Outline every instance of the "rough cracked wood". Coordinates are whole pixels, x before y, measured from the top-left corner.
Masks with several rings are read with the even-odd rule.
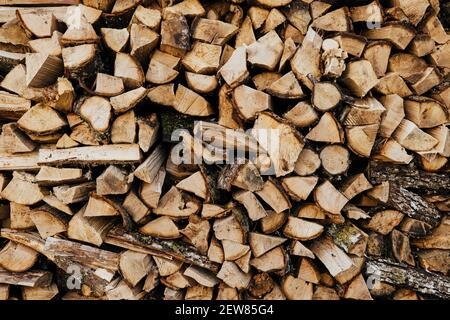
[[[387,260],[381,259],[368,259],[367,261],[366,272],[371,275],[375,276],[377,280],[396,285],[405,286],[422,293],[429,294],[445,299],[449,299],[450,293],[450,283],[449,278],[438,274],[426,272],[420,269],[407,266]]]

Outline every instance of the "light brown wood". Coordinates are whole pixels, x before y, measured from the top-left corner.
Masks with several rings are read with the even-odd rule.
[[[50,286],[46,287],[22,287],[22,298],[25,300],[41,300],[39,301],[46,300],[51,300],[59,293],[59,289],[55,283],[52,283]]]
[[[70,221],[68,226],[67,233],[68,237],[72,239],[93,244],[99,247],[103,242],[109,229],[111,228],[114,221],[108,218],[104,217],[84,217],[85,207],[84,207],[74,215]]]
[[[310,240],[318,237],[323,231],[323,226],[318,224],[301,219],[297,218],[290,216],[292,217],[288,217],[287,223],[284,227],[283,232],[287,237],[298,240]]]
[[[332,240],[328,238],[323,239],[314,241],[310,248],[315,255],[325,266],[329,272],[338,282],[342,283],[345,277],[345,273],[352,268],[353,264],[352,260],[339,247],[334,244]]]
[[[126,28],[122,29],[106,28],[101,28],[101,32],[103,39],[103,40],[108,48],[115,52],[121,52],[125,47],[126,46],[129,39],[129,32]]]
[[[401,145],[405,148],[412,151],[425,151],[429,150],[435,146],[438,142],[438,140],[423,131],[413,122],[407,119],[403,119],[393,134],[393,138]]]
[[[294,170],[296,160],[297,160],[304,146],[303,138],[289,123],[269,112],[264,112],[259,114],[255,122],[252,134],[260,144],[267,152],[272,162],[273,169],[277,177],[286,175]],[[269,135],[271,139],[267,139]],[[271,130],[265,133],[269,129]]]
[[[405,24],[398,22],[390,22],[382,25],[381,28],[376,28],[366,31],[365,35],[368,39],[375,40],[387,40],[391,42],[394,46],[400,49],[404,50],[415,36],[414,30]]]
[[[1,196],[5,199],[19,204],[26,205],[32,205],[37,203],[43,199],[46,192],[46,190],[42,189],[38,184],[34,183],[36,177],[32,174],[24,172],[14,171],[12,180],[8,184],[1,192]]]
[[[299,201],[306,200],[315,187],[318,181],[318,178],[313,176],[309,177],[292,176],[288,177],[282,179],[282,185],[287,194],[291,197],[291,199],[295,201]]]
[[[63,71],[63,62],[60,58],[49,55],[45,53],[31,53],[26,55],[26,82],[27,86],[32,87],[44,87],[48,85],[52,84],[56,81],[57,77],[61,75]]]
[[[0,267],[12,272],[24,272],[30,269],[37,261],[39,253],[32,249],[26,246],[16,243],[10,240],[2,249],[0,252]]]
[[[261,219],[260,222],[261,226],[261,230],[265,233],[272,233],[278,230],[283,226],[287,219],[288,215],[288,214],[285,210],[285,212],[278,213],[271,211],[269,211],[267,216]]]
[[[139,62],[131,55],[120,52],[116,54],[116,58],[114,64],[114,76],[118,77],[122,79],[126,88],[131,89],[135,89],[139,87],[143,84],[145,80],[145,76],[142,68]]]
[[[333,214],[339,214],[342,209],[349,200],[333,186],[329,181],[325,181],[325,182],[318,186],[314,191],[314,198],[317,204],[324,210]]]
[[[321,78],[320,61],[320,52],[322,44],[322,37],[311,28],[310,28],[306,34],[301,46],[294,55],[291,60],[291,68],[294,73],[299,80],[309,88],[311,89],[313,88],[313,84],[309,77],[317,80]]]
[[[272,108],[270,95],[255,89],[242,85],[233,90],[233,103],[240,116],[245,120],[250,120],[254,119],[257,113]]]
[[[329,145],[322,149],[319,155],[323,169],[331,175],[337,175],[345,173],[348,169],[350,165],[350,154],[348,150],[341,145],[334,144],[336,145]]]
[[[111,98],[110,101],[111,105],[113,108],[115,113],[123,113],[135,107],[147,94],[147,89],[140,87],[135,89],[131,90],[117,96]]]
[[[140,161],[141,156],[138,144],[115,144],[109,145],[86,147],[80,147],[64,149],[39,149],[39,163],[48,165],[55,164],[72,164],[77,163],[81,164],[98,163],[96,164],[105,163],[136,163]]]
[[[282,281],[281,288],[284,294],[288,300],[312,300],[313,294],[313,284],[305,281],[299,278],[296,278],[291,275],[287,275]]]
[[[361,97],[365,96],[369,90],[376,86],[378,82],[376,73],[375,73],[371,64],[368,60],[358,60],[351,62],[348,64],[341,80],[345,86],[347,86],[356,96]]]
[[[331,113],[327,112],[322,115],[319,121],[308,133],[305,138],[310,140],[319,142],[338,143],[342,143],[344,139],[344,134],[341,126]]]
[[[114,165],[109,165],[102,174],[97,177],[96,182],[96,190],[97,194],[101,195],[116,194],[124,194],[128,192],[131,187],[131,184],[133,180],[133,176],[126,171]]]
[[[26,132],[33,133],[39,135],[43,135],[53,133],[60,130],[65,127],[67,123],[63,117],[50,107],[44,104],[37,104],[27,111],[17,122],[18,127]]]
[[[81,184],[71,185],[65,185],[53,187],[53,193],[57,198],[59,200],[65,204],[69,204],[81,202],[88,199],[88,196],[91,191],[95,190],[96,187],[95,182],[86,182]]]
[[[68,224],[69,218],[66,214],[55,209],[47,205],[34,209],[31,213],[31,218],[39,233],[42,238],[44,239],[67,231]]]
[[[141,279],[147,275],[149,271],[151,263],[150,264],[151,257],[148,255],[128,250],[121,253],[120,258],[119,264],[120,270],[125,280],[133,287],[135,287]]]
[[[159,215],[163,215],[175,218],[186,218],[200,210],[200,206],[196,199],[190,197],[186,194],[179,190],[175,187],[172,187],[167,193],[162,196],[157,207],[152,211]]]

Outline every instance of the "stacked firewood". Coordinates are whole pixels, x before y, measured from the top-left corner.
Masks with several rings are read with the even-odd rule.
[[[306,299],[450,299],[450,182],[449,79],[450,68],[449,7],[443,0],[340,1],[336,0],[102,0],[38,1],[6,0],[0,10],[0,299]]]

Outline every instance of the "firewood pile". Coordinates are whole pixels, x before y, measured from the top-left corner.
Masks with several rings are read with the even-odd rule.
[[[290,300],[381,299],[450,299],[450,229],[450,133],[449,129],[450,85],[450,6],[446,1],[430,0],[343,1],[333,0],[69,0],[0,0],[0,299],[101,299],[228,300],[243,299]]]

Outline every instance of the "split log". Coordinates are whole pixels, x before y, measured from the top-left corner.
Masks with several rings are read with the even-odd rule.
[[[324,183],[317,187],[314,191],[314,198],[317,204],[324,210],[333,214],[339,214],[344,206],[349,200],[337,190],[329,181],[325,181]]]
[[[106,97],[119,95],[124,92],[124,88],[123,79],[119,78],[106,74],[102,73],[98,73],[96,77],[95,84],[95,93],[101,96],[106,96]]]
[[[27,86],[32,87],[37,87],[41,88],[54,83],[59,75],[61,75],[63,71],[63,62],[60,58],[56,57],[43,53],[32,53],[26,55],[26,66],[27,70],[26,75],[26,82]]]
[[[326,237],[319,240],[314,241],[310,248],[311,250],[325,266],[330,273],[338,282],[343,283],[348,281],[346,274],[352,269],[353,263],[349,256],[344,253],[330,238]]]
[[[298,132],[282,119],[271,113],[267,112],[264,112],[259,114],[255,122],[252,132],[252,134],[263,148],[267,151],[272,163],[273,169],[277,177],[286,175],[294,170],[295,163],[304,146],[303,137]],[[266,132],[269,128],[275,131],[275,132],[270,131],[269,133]],[[286,149],[282,147],[286,145]],[[268,140],[268,133],[270,137]]]
[[[115,52],[121,52],[125,47],[126,46],[129,39],[129,33],[127,29],[126,28],[122,29],[106,28],[101,28],[101,33],[106,46],[111,50]]]
[[[448,251],[442,250],[427,250],[419,252],[418,256],[419,262],[422,268],[429,271],[436,271],[441,273],[447,275],[449,271],[449,264],[448,266],[449,255]]]
[[[59,289],[55,283],[52,283],[50,286],[46,287],[22,287],[22,298],[25,300],[31,300],[29,301],[36,300],[51,300],[59,293]]]
[[[450,244],[446,236],[446,235],[450,229],[449,225],[450,225],[448,218],[444,218],[441,222],[439,226],[433,230],[430,234],[422,238],[414,239],[413,242],[414,246],[419,248],[432,249],[450,249]]]
[[[390,182],[388,185],[389,194],[386,203],[390,206],[398,210],[412,218],[417,219],[429,224],[434,227],[438,225],[441,216],[439,212],[432,203],[427,203],[423,198],[416,194],[404,188],[398,184]]]
[[[94,193],[90,193],[86,208],[84,212],[84,216],[87,217],[111,216],[116,216],[120,214],[113,205],[109,203],[108,199],[99,195]]]
[[[183,66],[189,71],[196,73],[203,74],[208,74],[215,73],[218,68],[220,63],[221,47],[216,45],[209,44],[200,42],[196,42],[192,47],[192,49],[183,57],[182,62]]]
[[[282,290],[288,300],[312,300],[313,294],[313,284],[305,281],[299,278],[296,278],[291,275],[287,275],[283,280],[281,287]]]
[[[238,87],[233,90],[233,102],[236,109],[241,117],[245,120],[250,120],[254,119],[257,113],[271,108],[271,99],[269,95],[258,90],[256,90],[244,85]]]
[[[124,194],[128,192],[131,187],[131,184],[133,180],[133,176],[129,174],[125,171],[114,165],[109,165],[102,174],[97,177],[96,182],[96,190],[97,194],[101,195],[116,194]]]
[[[147,206],[138,196],[132,189],[127,195],[124,200],[122,204],[123,208],[129,213],[131,217],[135,222],[139,222],[144,218],[150,214],[150,210]]]
[[[144,87],[141,87],[131,90],[117,96],[110,98],[110,102],[116,114],[124,113],[138,105],[141,100],[145,98],[147,91]]]
[[[161,25],[161,42],[160,47],[161,51],[171,54],[175,56],[181,57],[189,50],[190,44],[189,27],[185,17],[181,15],[172,15],[162,20]]]
[[[0,267],[1,267],[11,272],[24,272],[30,269],[37,261],[39,253],[32,249],[25,246],[21,244],[16,243],[10,240],[3,248],[0,252]]]
[[[307,139],[318,142],[338,143],[342,143],[344,140],[344,132],[340,124],[331,113],[327,112],[322,115],[322,116],[316,126],[311,129],[305,137]]]
[[[111,228],[114,222],[114,221],[104,217],[84,217],[85,207],[83,207],[80,211],[73,216],[68,225],[67,234],[70,239],[78,240],[94,244],[95,245],[100,246],[103,242],[108,232]]]
[[[268,212],[268,215],[260,220],[261,228],[262,231],[267,234],[272,233],[278,230],[283,226],[286,221],[288,217],[288,213],[286,212],[277,213],[275,212]]]
[[[337,225],[335,224],[326,229],[326,233],[332,237],[334,242],[347,253],[356,255],[361,257],[365,253],[368,240],[368,235],[361,230],[357,227],[352,224],[347,222],[347,223]]]
[[[322,37],[311,28],[309,28],[303,41],[301,46],[294,55],[291,60],[291,66],[292,70],[298,79],[307,86],[310,90],[313,86],[312,81],[308,78],[309,74],[313,79],[319,80],[321,76],[320,63],[320,51],[322,44]]]
[[[344,147],[340,145],[330,145],[322,149],[319,156],[323,167],[325,171],[331,175],[337,175],[345,173],[348,169],[350,165],[350,154],[348,150]]]
[[[139,62],[132,56],[128,54],[121,53],[117,53],[116,58],[114,64],[114,76],[118,77],[122,79],[126,88],[131,89],[135,89],[139,87],[143,84],[145,80],[145,76],[141,66]]]
[[[24,205],[32,205],[37,203],[44,198],[45,190],[38,186],[38,184],[34,183],[35,180],[34,175],[24,172],[14,171],[12,180],[8,184],[2,191],[1,195],[3,198],[16,203]]]
[[[236,49],[226,63],[220,68],[219,72],[222,77],[228,85],[232,88],[236,87],[245,81],[250,75],[247,69],[247,52],[245,46],[241,46],[236,48]]]
[[[278,64],[282,54],[283,50],[283,44],[281,40],[275,31],[270,31],[265,35],[260,38],[255,42],[249,45],[247,49],[247,58],[250,63],[254,66],[270,70],[274,70]],[[265,54],[261,53],[265,52]]]
[[[314,85],[312,96],[312,102],[315,107],[321,111],[328,111],[334,108],[338,105],[342,98],[341,92],[339,90],[333,83],[323,82],[319,82]]]
[[[53,193],[57,199],[66,204],[69,204],[81,202],[87,199],[90,192],[95,190],[96,186],[94,182],[86,182],[81,184],[73,185],[66,185],[58,186],[53,188]]]
[[[97,48],[95,44],[82,44],[82,45],[70,47],[66,47],[62,49],[62,55],[64,66],[64,72],[68,77],[73,78],[85,78],[93,72],[96,68],[97,62],[96,60]]]
[[[399,22],[387,22],[382,25],[381,28],[376,28],[368,30],[364,35],[369,39],[374,40],[387,40],[391,42],[394,46],[402,50],[404,50],[415,36],[415,32],[413,28],[410,27],[406,24]]]
[[[227,261],[222,264],[222,267],[217,275],[217,277],[223,281],[229,286],[233,288],[242,289],[247,287],[250,282],[251,278],[250,274],[243,273],[235,263]]]
[[[369,90],[373,88],[378,82],[377,77],[370,62],[366,60],[357,60],[359,61],[350,62],[347,67],[343,74],[342,81],[356,96],[361,97],[365,96]]]
[[[35,134],[40,135],[44,135],[56,132],[64,128],[67,124],[63,117],[57,113],[54,109],[44,104],[39,104],[34,106],[25,113],[17,122],[18,127],[26,132]]]
[[[283,229],[283,232],[287,237],[298,240],[310,240],[318,237],[322,233],[324,228],[321,225],[301,219],[293,217],[288,217],[288,220]]]
[[[307,176],[312,174],[318,170],[321,165],[321,161],[317,153],[316,153],[312,150],[308,148],[304,148],[300,153],[300,154],[296,162],[294,167],[295,173],[296,173],[301,176]]]
[[[5,91],[0,91],[0,114],[3,118],[11,120],[17,120],[31,108],[31,101],[14,94],[9,93]],[[4,87],[4,80],[2,83],[2,87]]]
[[[151,257],[148,255],[128,250],[122,253],[121,252],[119,264],[120,270],[125,280],[133,287],[137,285],[140,280],[148,274],[150,267],[150,261]]]
[[[306,177],[293,176],[287,177],[282,179],[282,185],[287,194],[291,197],[291,199],[295,201],[299,201],[306,200],[315,187],[318,181],[318,177]]]
[[[44,240],[48,237],[56,235],[67,231],[69,217],[65,214],[47,205],[42,206],[42,207],[35,209],[31,212],[31,218],[39,233]]]

